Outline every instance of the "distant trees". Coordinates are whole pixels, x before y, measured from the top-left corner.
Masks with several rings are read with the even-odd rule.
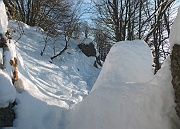
[[[109,41],[108,38],[108,34],[102,31],[101,28],[97,27],[96,26],[96,30],[95,28],[93,32],[94,34],[94,40],[97,44],[97,49],[100,54],[100,59],[103,61],[105,61],[107,55],[112,45]]]
[[[31,26],[38,26],[42,28],[45,32],[46,36],[47,35],[44,41],[44,47],[42,51],[41,50],[41,54],[42,56],[47,46],[47,42],[49,41],[50,37],[53,37],[54,41],[54,43],[58,37],[59,39],[59,36],[64,36],[65,41],[64,48],[61,50],[56,50],[56,47],[52,48],[54,49],[54,56],[51,57],[51,61],[52,60],[60,55],[67,49],[70,38],[72,38],[75,34],[75,32],[78,32],[78,24],[80,17],[81,13],[79,11],[81,7],[81,4],[82,0],[73,1],[69,0],[18,0],[3,0],[5,4],[8,9],[9,18],[15,20],[21,21]],[[86,28],[86,37],[88,32]]]
[[[126,40],[143,39],[146,41],[151,48],[153,52],[155,67],[155,74],[159,69],[162,62],[167,56],[169,53],[168,49],[169,45],[168,46],[168,41],[170,30],[171,24],[172,26],[173,19],[171,16],[173,12],[173,4],[176,0],[101,0],[103,1],[94,0],[95,7],[97,11],[97,17],[94,21],[96,25],[100,28],[101,28],[101,33],[106,34],[107,40],[105,43],[106,45],[107,41],[111,44],[114,42],[122,41]],[[97,45],[102,44],[100,41]]]
[[[42,28],[46,31],[50,31],[50,33],[56,33],[60,26],[61,27],[65,20],[66,19],[67,20],[70,14],[71,10],[71,6],[70,1],[66,0],[50,0],[52,1],[46,0],[3,0],[5,4],[8,9],[10,19],[18,20],[23,22],[31,26],[38,26]]]

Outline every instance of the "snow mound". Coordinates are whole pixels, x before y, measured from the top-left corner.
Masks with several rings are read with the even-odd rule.
[[[108,55],[108,56],[97,81],[94,86],[93,90],[83,101],[78,104],[69,112],[69,116],[67,118],[66,129],[175,129],[179,127],[177,120],[179,121],[175,113],[174,106],[174,96],[173,87],[171,84],[170,59],[168,58],[160,71],[150,80],[146,82],[152,76],[150,68],[152,61],[144,57],[151,58],[150,51],[143,46],[142,41],[134,41],[130,42],[125,42],[128,44],[118,44],[113,47]],[[147,50],[149,53],[145,53]],[[125,69],[125,71],[121,71]]]
[[[105,84],[107,84],[111,85],[111,83],[117,81],[118,79],[118,82],[146,82],[152,78],[153,77],[152,60],[151,50],[150,49],[144,41],[138,40],[134,40],[136,41],[123,41],[119,42],[112,47],[108,55],[107,56],[105,63],[103,66],[102,70],[95,85],[93,86],[93,90],[98,87],[102,85],[100,81],[104,81]]]
[[[7,74],[1,70],[0,71],[0,108],[5,107],[6,107],[10,104],[9,103],[15,102],[14,101],[16,97],[16,91],[11,81],[11,79],[8,74]]]

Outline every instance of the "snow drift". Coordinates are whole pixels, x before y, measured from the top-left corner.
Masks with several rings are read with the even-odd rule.
[[[95,85],[93,86],[93,90],[98,87],[101,86],[106,87],[100,82],[104,82],[104,84],[112,85],[112,83],[118,81],[119,83],[126,82],[146,82],[152,78],[153,76],[153,70],[151,65],[153,61],[152,60],[151,50],[149,48],[145,43],[146,42],[139,40],[137,40],[132,42],[130,41],[123,41],[116,44],[111,48],[111,50],[110,54],[107,55],[105,63],[103,66],[101,73],[97,80]]]
[[[105,63],[99,76],[95,84],[92,92],[83,101],[78,104],[70,111],[67,124],[66,129],[120,129],[174,129],[179,127],[178,123],[178,119],[175,113],[174,106],[174,92],[171,83],[170,63],[170,59],[168,58],[162,67],[162,69],[151,79],[152,75],[151,66],[151,58],[150,51],[143,48],[147,48],[146,44],[142,43],[142,41],[133,41],[131,42],[124,42],[125,46],[120,43],[113,46],[109,53]]]

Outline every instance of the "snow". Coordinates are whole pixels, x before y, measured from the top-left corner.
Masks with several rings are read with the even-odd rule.
[[[13,129],[99,129],[176,129],[180,128],[179,119],[175,113],[174,92],[171,82],[170,58],[167,58],[159,72],[154,77],[152,74],[152,56],[150,50],[143,41],[132,41],[120,42],[114,45],[109,53],[101,71],[93,66],[95,57],[86,57],[77,46],[81,41],[71,39],[69,43],[68,48],[61,56],[53,60],[53,63],[50,63],[50,58],[53,54],[53,47],[56,47],[56,53],[60,51],[65,44],[64,37],[59,37],[55,42],[50,38],[44,53],[42,57],[40,54],[44,46],[44,42],[45,37],[42,30],[35,27],[31,27],[23,23],[14,21],[9,21],[9,27],[12,32],[13,41],[9,45],[9,52],[6,53],[7,61],[6,63],[7,67],[5,70],[0,70],[0,107],[5,107],[16,98],[17,105],[14,108],[16,114]],[[16,92],[11,81],[12,75],[12,68],[9,64],[9,60],[16,56],[18,60],[19,78],[18,86],[21,92]],[[19,26],[23,27],[24,35],[16,42],[19,37],[17,29]],[[1,23],[1,27],[0,31],[5,32],[6,26]],[[2,0],[0,4],[3,13],[5,10]],[[0,18],[5,18],[2,12]]]
[[[81,102],[77,105],[69,112],[68,121],[66,129],[108,129],[112,128],[113,129],[174,129],[179,127],[179,120],[176,115],[175,111],[174,96],[174,91],[171,82],[170,61],[169,57],[163,65],[160,71],[151,79],[150,77],[148,82],[147,79],[149,78],[144,78],[147,82],[141,82],[144,80],[139,80],[135,75],[142,77],[144,75],[138,71],[130,71],[139,68],[134,64],[139,63],[141,64],[143,60],[136,60],[138,59],[142,59],[142,51],[146,51],[145,46],[141,41],[134,41],[130,42],[126,42],[126,49],[121,49],[121,52],[119,48],[125,45],[120,43],[112,47],[109,53],[105,63],[91,93]],[[123,55],[125,54],[122,52],[126,52],[127,57],[132,53],[131,58],[125,62],[121,61]],[[142,49],[141,51],[137,51],[138,54],[134,54],[132,51],[132,48],[137,49],[139,43]],[[141,69],[144,73],[149,72],[149,74],[151,70],[145,67],[141,67]],[[120,71],[122,66],[127,71]],[[147,56],[143,55],[145,59],[150,58],[146,55]],[[149,59],[149,64],[151,61]]]
[[[3,108],[8,106],[10,101],[10,103],[14,102],[14,101],[16,97],[16,92],[14,87],[12,83],[11,84],[11,79],[6,73],[1,70],[0,71],[0,97],[1,95],[0,100],[0,108],[4,107]]]
[[[86,57],[77,46],[78,42],[72,39],[65,53],[56,59],[53,60],[53,63],[50,63],[50,56],[53,55],[53,50],[51,45],[56,45],[57,50],[62,50],[63,46],[61,44],[65,44],[64,37],[60,37],[55,44],[51,38],[45,51],[43,56],[39,55],[44,46],[44,36],[40,30],[35,27],[30,27],[23,23],[18,23],[15,21],[9,21],[9,28],[12,30],[18,28],[18,25],[22,26],[25,34],[21,38],[15,45],[14,47],[12,43],[9,47],[17,50],[13,53],[17,56],[19,64],[18,66],[19,72],[19,84],[24,86],[24,90],[21,94],[17,93],[16,101],[18,105],[14,108],[18,118],[14,121],[14,128],[21,129],[30,129],[35,128],[48,129],[52,128],[53,129],[64,128],[64,120],[66,112],[72,107],[76,104],[83,100],[89,93],[99,74],[100,70],[93,66],[96,57]],[[16,33],[12,33],[13,41],[19,38],[18,33],[14,32]],[[20,91],[22,89],[20,86]]]
[[[1,11],[0,16],[0,33],[4,35],[5,35],[6,31],[7,31],[8,21],[6,13],[5,4],[4,6],[3,0],[0,0],[0,13]]]
[[[170,47],[172,52],[172,49],[175,43],[176,44],[180,44],[180,39],[179,32],[180,34],[180,29],[177,28],[180,28],[180,9],[179,7],[177,15],[171,28],[170,34],[170,38],[169,39],[171,44]]]
[[[11,103],[14,102],[14,101],[16,97],[16,92],[11,80],[10,76],[9,76],[11,72],[11,67],[9,63],[10,57],[11,59],[12,53],[10,51],[7,51],[6,50],[5,55],[7,59],[5,63],[7,67],[6,69],[2,70],[0,70],[0,108],[3,107],[3,108],[8,106],[10,102]],[[0,16],[0,33],[3,34],[4,37],[7,30],[7,26],[8,24],[7,17],[5,7],[5,6],[2,0],[0,0],[0,13],[1,11]],[[0,52],[1,52],[0,57],[0,61],[2,65],[3,59],[2,60],[3,55],[2,52],[3,52],[1,47]],[[11,47],[10,50],[12,50]]]
[[[97,80],[95,85],[93,86],[93,90],[97,87],[102,86],[101,82],[103,81],[106,85],[107,84],[111,85],[112,82],[114,82],[118,80],[118,82],[146,82],[152,78],[153,76],[153,70],[151,65],[152,63],[152,57],[151,52],[148,46],[146,45],[144,41],[138,40],[134,40],[136,41],[122,41],[117,43],[111,48],[110,53],[107,57],[104,65],[100,75]]]

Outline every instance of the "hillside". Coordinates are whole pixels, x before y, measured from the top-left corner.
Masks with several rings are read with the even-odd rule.
[[[77,45],[80,44],[76,41],[72,40],[70,43],[69,49],[58,58],[52,61],[54,62],[50,64],[50,57],[53,53],[52,48],[48,47],[42,57],[40,54],[45,44],[40,42],[44,40],[44,35],[35,27],[30,27],[22,23],[24,34],[16,44],[16,50],[19,63],[19,78],[22,79],[25,91],[21,94],[17,94],[16,100],[18,105],[16,111],[18,115],[17,119],[15,120],[15,124],[19,128],[30,128],[36,126],[39,128],[45,126],[49,127],[53,123],[58,121],[63,118],[62,113],[67,110],[75,104],[81,101],[85,97],[87,96],[98,75],[100,70],[93,66],[96,57],[88,57],[81,52]],[[9,24],[9,28],[13,29],[17,27],[18,23],[12,20]],[[14,33],[13,36],[14,39],[18,38],[18,34]],[[60,38],[58,42],[62,43],[64,38]],[[48,43],[53,45],[53,41]],[[57,123],[54,124],[58,129]],[[27,123],[28,120],[32,121]],[[38,117],[36,116],[38,113]],[[37,122],[39,123],[37,126]]]

